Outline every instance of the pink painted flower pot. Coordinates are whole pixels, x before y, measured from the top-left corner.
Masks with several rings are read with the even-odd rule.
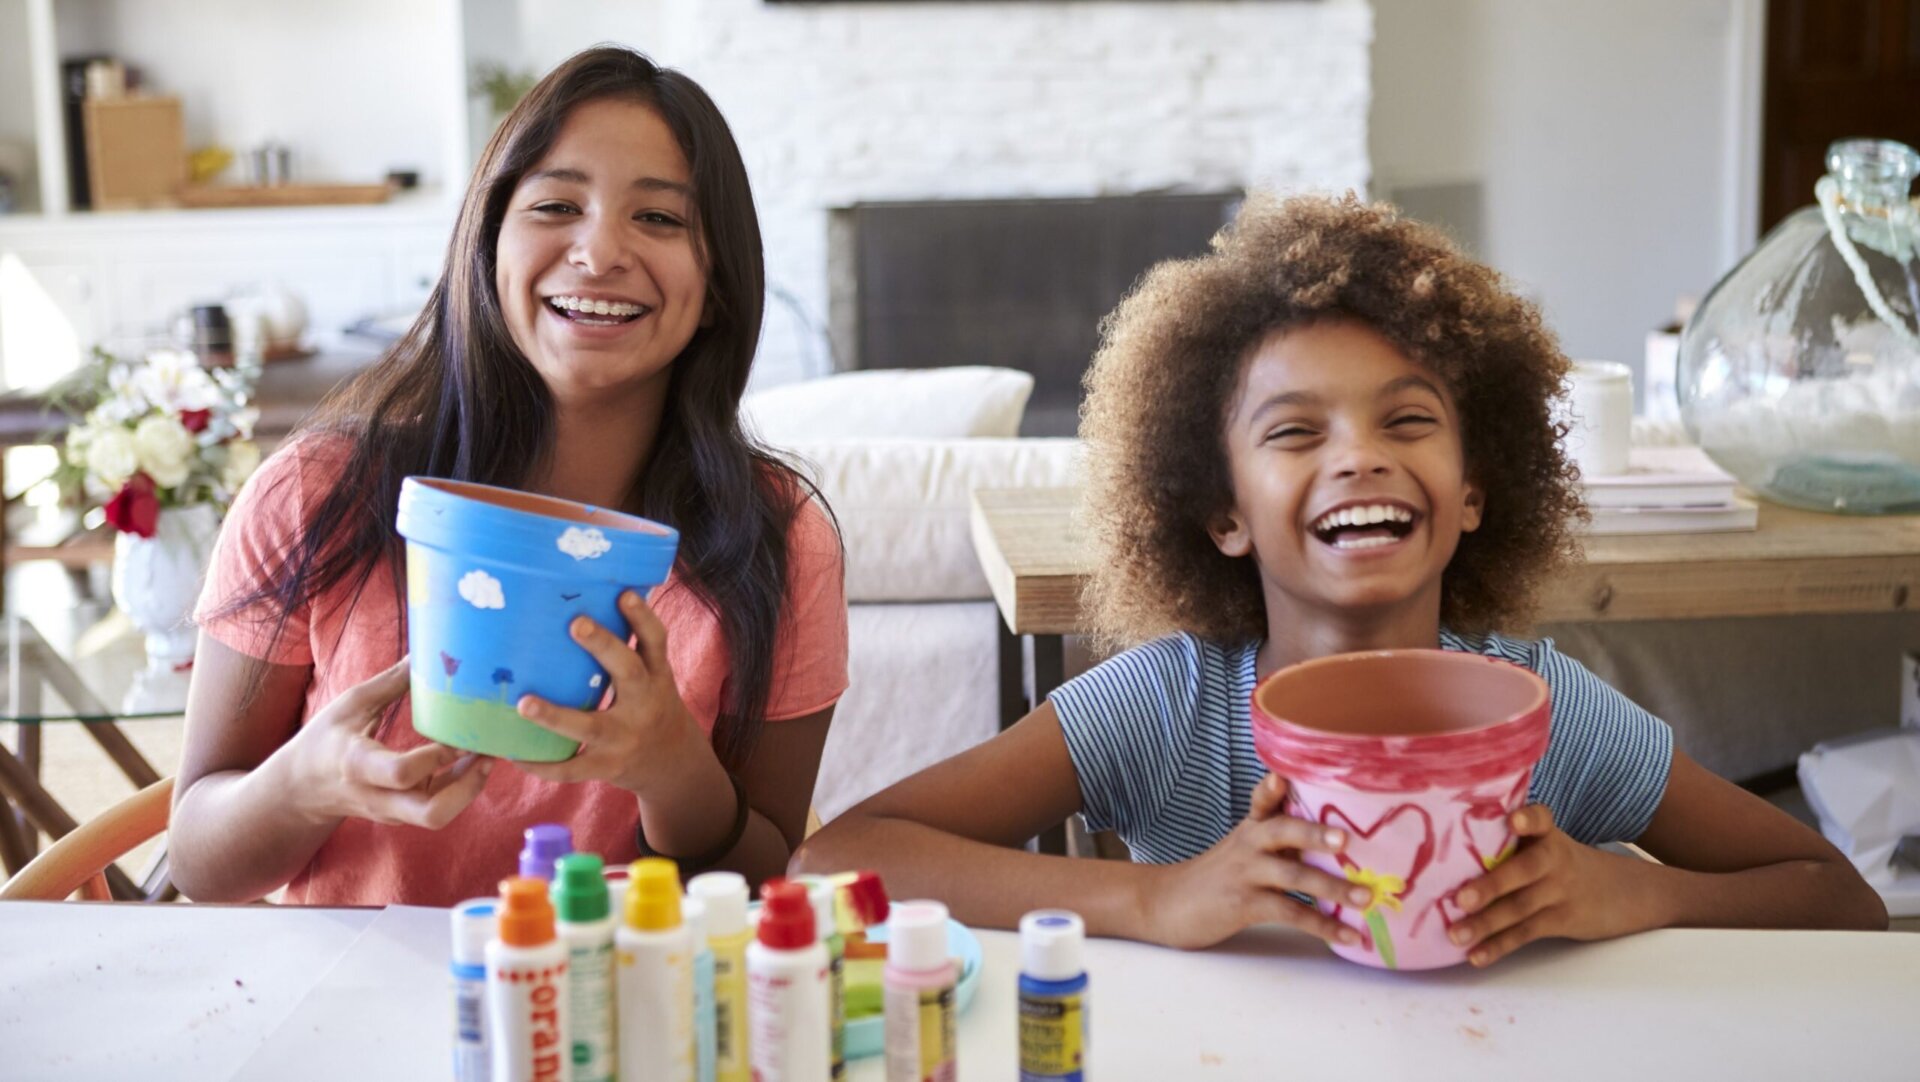
[[[1308,853],[1307,862],[1374,890],[1374,902],[1361,909],[1322,899],[1320,909],[1361,932],[1362,946],[1332,948],[1348,960],[1385,968],[1428,969],[1462,963],[1467,952],[1448,941],[1448,931],[1463,914],[1452,898],[1458,888],[1498,865],[1515,846],[1506,816],[1524,804],[1534,767],[1547,747],[1550,723],[1549,687],[1537,674],[1513,664],[1476,654],[1431,650],[1398,650],[1330,656],[1290,667],[1268,677],[1254,692],[1252,711],[1255,749],[1272,771],[1289,780],[1288,814],[1345,830],[1350,840],[1339,857]]]

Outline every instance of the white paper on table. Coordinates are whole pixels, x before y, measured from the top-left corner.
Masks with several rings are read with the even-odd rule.
[[[1869,883],[1882,893],[1892,916],[1920,915],[1920,872],[1894,864],[1894,852],[1904,838],[1920,833],[1920,729],[1906,728],[1871,731],[1819,745],[1799,758],[1798,772],[1802,789],[1818,817],[1823,834],[1848,857]]]
[[[282,907],[0,902],[0,1079],[166,1078],[219,1079],[229,1077],[256,1035],[276,1025],[299,1003],[315,974],[334,964],[372,918],[364,911],[286,909]]]
[[[405,1079],[447,1078],[451,1075],[454,1016],[449,968],[450,936],[448,910],[394,905],[381,912],[233,1077],[288,1082],[304,1079],[382,1078]]]

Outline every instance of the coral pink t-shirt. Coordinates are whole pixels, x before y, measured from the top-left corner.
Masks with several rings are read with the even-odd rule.
[[[301,723],[353,686],[397,663],[404,650],[404,617],[389,570],[377,568],[354,598],[350,582],[339,584],[289,616],[278,640],[271,639],[273,614],[251,610],[215,618],[212,614],[258,587],[301,533],[305,519],[338,474],[346,446],[328,437],[306,437],[275,454],[244,487],[224,524],[196,615],[201,631],[232,649],[276,664],[313,666]],[[536,823],[557,822],[572,828],[576,850],[600,854],[611,866],[636,859],[637,800],[632,793],[602,782],[548,783],[501,763],[476,801],[440,831],[345,819],[288,887],[287,903],[323,905],[452,904],[466,898],[494,894],[500,879],[515,873],[523,829]],[[813,714],[834,704],[847,687],[847,620],[840,541],[823,509],[809,500],[789,526],[789,591],[777,634],[767,718],[774,722]],[[668,630],[669,657],[681,697],[705,730],[712,732],[730,670],[727,646],[717,617],[683,584],[678,566],[650,601]],[[404,699],[397,718],[383,727],[382,742],[402,751],[427,742],[413,730]]]

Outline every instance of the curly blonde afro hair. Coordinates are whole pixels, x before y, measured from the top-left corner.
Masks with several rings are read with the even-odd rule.
[[[1265,638],[1268,618],[1253,557],[1230,558],[1215,548],[1206,523],[1233,503],[1224,433],[1249,355],[1267,336],[1327,319],[1349,319],[1369,327],[1444,380],[1460,413],[1467,474],[1486,496],[1479,530],[1463,535],[1443,577],[1441,622],[1452,631],[1471,634],[1524,627],[1543,581],[1578,551],[1572,524],[1584,512],[1574,469],[1561,453],[1548,401],[1559,392],[1570,365],[1534,306],[1505,288],[1496,272],[1465,255],[1440,232],[1348,194],[1345,198],[1252,196],[1205,256],[1161,263],[1148,272],[1102,325],[1102,343],[1087,374],[1081,434],[1088,447],[1086,527],[1096,555],[1084,602],[1096,639],[1121,647],[1180,630],[1227,643]]]

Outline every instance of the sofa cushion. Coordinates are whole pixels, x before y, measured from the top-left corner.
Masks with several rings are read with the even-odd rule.
[[[985,599],[991,596],[970,541],[971,492],[977,488],[1066,486],[1078,483],[1081,443],[1073,439],[888,440],[805,442],[784,448],[792,462],[818,484],[839,521],[847,556],[848,602]]]
[[[919,369],[854,371],[760,391],[744,397],[741,408],[743,420],[760,439],[778,448],[815,440],[887,438],[1012,438],[1016,435],[1035,381],[1029,373],[980,365]]]

